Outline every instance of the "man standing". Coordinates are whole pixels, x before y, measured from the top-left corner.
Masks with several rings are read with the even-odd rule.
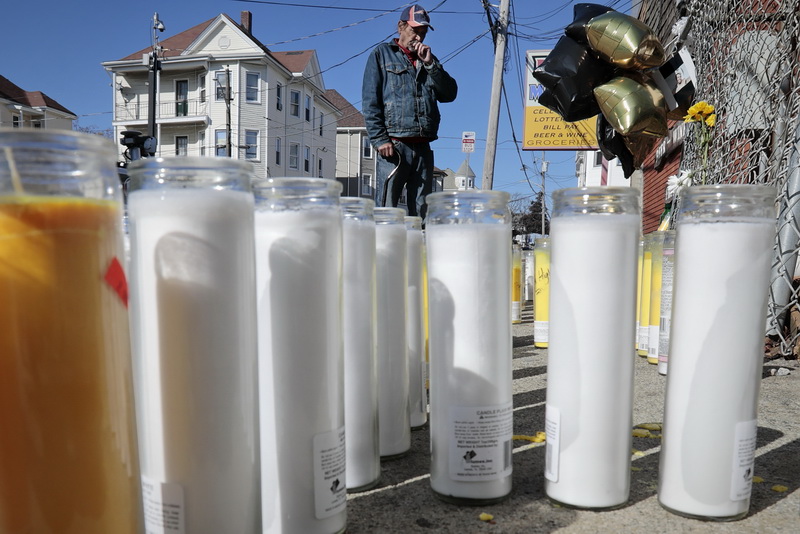
[[[371,143],[378,153],[375,197],[376,205],[396,207],[404,185],[406,186],[408,214],[425,217],[426,208],[425,196],[432,191],[434,161],[430,143],[437,138],[440,117],[438,102],[452,102],[457,97],[457,84],[423,42],[429,29],[433,30],[428,13],[418,4],[403,9],[397,28],[399,37],[390,42],[380,44],[373,50],[366,64],[362,88],[362,102],[367,131]]]

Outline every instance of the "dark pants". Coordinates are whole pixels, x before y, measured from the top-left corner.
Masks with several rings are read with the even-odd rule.
[[[425,217],[426,209],[425,196],[433,191],[433,174],[434,160],[433,153],[428,142],[412,143],[406,143],[395,141],[395,155],[388,159],[384,158],[379,155],[377,160],[375,201],[377,206],[388,207],[397,207],[404,185],[406,189],[407,209],[409,215]]]

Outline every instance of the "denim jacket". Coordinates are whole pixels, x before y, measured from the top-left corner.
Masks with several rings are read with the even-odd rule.
[[[440,122],[440,115],[437,102],[453,102],[457,95],[457,83],[444,69],[435,56],[431,65],[425,65],[420,61],[414,67],[396,42],[381,43],[370,54],[365,69],[362,88],[362,109],[371,143],[376,148],[390,141],[391,137],[418,137],[436,139]]]

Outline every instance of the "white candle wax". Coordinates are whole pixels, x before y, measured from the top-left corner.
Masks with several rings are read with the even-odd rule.
[[[407,294],[406,233],[405,225],[401,222],[397,224],[376,224],[377,315],[377,352],[378,368],[380,456],[394,456],[406,453],[410,448],[409,383],[406,326]]]
[[[371,220],[357,220],[345,218],[343,228],[343,329],[344,341],[347,484],[348,489],[364,488],[376,483],[380,476],[380,455],[379,451],[377,369],[375,338],[376,291],[375,282],[375,223]]]
[[[658,497],[661,504],[672,510],[686,515],[721,518],[742,516],[748,512],[755,447],[758,392],[761,378],[763,339],[775,222],[771,220],[757,219],[753,222],[736,221],[679,223],[677,228],[672,316],[663,436],[660,464]]]
[[[629,498],[633,379],[633,360],[629,357],[635,338],[635,311],[637,250],[640,218],[636,215],[590,214],[586,215],[554,217],[551,224],[550,308],[546,421],[548,459],[545,472],[545,490],[550,499],[576,507],[603,508],[621,505]]]
[[[259,372],[261,432],[263,524],[265,533],[295,532],[327,534],[344,530],[346,522],[346,489],[344,427],[344,369],[341,332],[341,300],[342,224],[340,210],[331,208],[273,211],[257,208],[255,216],[258,313]]]
[[[137,190],[129,195],[129,219],[131,235],[131,317],[139,443],[146,507],[168,506],[172,514],[182,517],[185,532],[202,533],[236,532],[260,534],[256,340],[254,278],[252,195],[244,192],[191,189]]]
[[[408,343],[410,424],[412,428],[421,427],[427,422],[427,394],[425,386],[425,344],[423,320],[422,256],[423,252],[423,235],[421,229],[407,229],[408,294],[407,335]]]
[[[512,399],[512,343],[510,314],[511,266],[510,225],[493,224],[429,225],[426,229],[428,259],[431,380],[431,487],[441,496],[461,499],[495,499],[504,497],[511,491]]]

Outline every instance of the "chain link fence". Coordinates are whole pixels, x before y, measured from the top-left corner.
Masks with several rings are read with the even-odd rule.
[[[697,73],[696,101],[705,100],[716,107],[718,121],[713,129],[709,151],[706,183],[736,183],[773,185],[777,188],[776,208],[778,225],[770,291],[767,333],[772,340],[767,348],[769,356],[797,357],[800,350],[800,312],[798,302],[800,271],[796,265],[800,246],[800,4],[795,0],[701,0],[645,0],[640,7],[639,17],[659,35],[670,55],[683,46],[691,53]],[[688,134],[685,141],[680,170],[696,170],[702,167],[702,149],[694,135]]]

